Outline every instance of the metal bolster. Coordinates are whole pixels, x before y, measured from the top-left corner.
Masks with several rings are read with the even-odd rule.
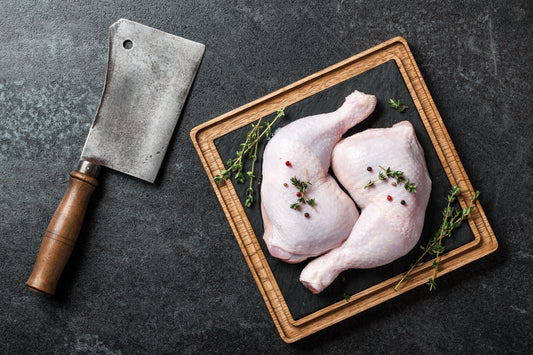
[[[100,165],[97,164],[83,159],[79,161],[77,171],[86,175],[96,178],[98,177],[100,170]]]

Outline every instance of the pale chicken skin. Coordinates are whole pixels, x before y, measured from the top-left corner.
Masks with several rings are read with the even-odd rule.
[[[396,124],[390,128],[369,129],[345,139],[336,145],[332,154],[332,169],[340,184],[345,187],[361,210],[361,215],[355,223],[349,237],[338,247],[312,261],[305,267],[300,276],[300,280],[312,293],[319,293],[332,283],[335,278],[344,270],[358,268],[372,268],[387,264],[408,253],[418,242],[424,224],[425,212],[428,203],[432,185],[425,161],[423,151],[417,139],[412,125],[407,121]],[[369,181],[377,179],[379,171],[384,172],[380,167],[403,171],[405,179],[416,185],[416,192],[410,192],[404,187],[405,181],[392,186],[396,179],[390,177],[386,180],[375,182],[373,186],[365,188]]]
[[[366,118],[375,109],[376,97],[356,91],[346,97],[344,104],[334,112],[301,118],[278,130],[266,146],[263,157],[261,192],[261,206],[264,228],[264,240],[271,255],[290,263],[297,263],[309,257],[317,256],[339,246],[348,237],[359,215],[355,204],[328,173],[331,162],[331,155],[333,148],[347,130]],[[296,210],[290,206],[298,201],[298,189],[290,181],[294,177],[309,184],[304,196],[315,201],[315,206],[303,203]]]

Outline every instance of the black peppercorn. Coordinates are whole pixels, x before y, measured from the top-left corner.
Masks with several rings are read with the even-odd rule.
[[[407,203],[403,200],[402,199],[400,203],[403,205],[404,205]]]
[[[368,166],[367,169],[367,171],[371,172],[372,171],[372,167]]]
[[[309,213],[306,212],[305,214],[304,212],[304,216],[307,218],[309,218]]]

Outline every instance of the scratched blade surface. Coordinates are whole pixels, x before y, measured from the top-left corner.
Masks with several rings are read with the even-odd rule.
[[[81,158],[151,182],[155,180],[172,134],[193,81],[205,49],[204,45],[148,27],[132,21],[121,19],[109,28],[109,56],[105,87],[99,107],[82,152]]]

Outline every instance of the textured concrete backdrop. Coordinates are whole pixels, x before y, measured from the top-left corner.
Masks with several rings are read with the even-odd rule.
[[[532,163],[532,91],[533,3],[529,1],[360,1],[157,1],[49,1],[3,0],[0,11],[0,353],[305,353],[480,353],[528,353],[533,349],[531,286]],[[398,35],[406,37],[474,187],[482,192],[481,202],[501,246],[496,253],[439,279],[439,291],[430,294],[425,287],[417,289],[292,345],[282,343],[190,140],[191,128]],[[112,171],[103,171],[76,248],[53,299],[27,291],[24,283],[31,272],[44,230],[66,188],[68,173],[74,168],[100,99],[106,69],[108,26],[120,18],[126,18],[206,44],[206,52],[156,184],[149,184]]]

